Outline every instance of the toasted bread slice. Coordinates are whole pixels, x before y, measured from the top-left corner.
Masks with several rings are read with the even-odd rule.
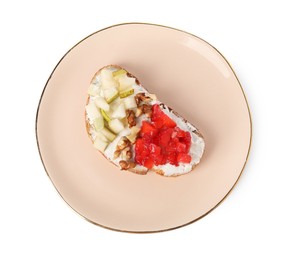
[[[150,94],[140,83],[138,79],[127,71],[119,66],[115,65],[108,65],[97,71],[90,84],[85,115],[87,132],[95,147],[111,162],[122,170],[127,170],[139,174],[147,174],[148,168],[138,164],[135,159],[135,139],[139,137],[138,130],[141,126],[143,121],[150,121],[151,107],[157,104],[163,112],[176,123],[179,128],[186,132],[190,132],[191,142],[189,153],[191,157],[191,161],[187,163],[181,163],[174,165],[168,162],[162,165],[153,165],[151,170],[163,176],[179,176],[193,170],[195,166],[199,163],[204,151],[205,144],[204,139],[199,130],[176,112],[163,103],[156,99],[155,95]],[[98,111],[96,111],[92,106],[96,106]]]

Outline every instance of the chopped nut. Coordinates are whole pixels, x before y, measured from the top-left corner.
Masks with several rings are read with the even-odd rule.
[[[153,100],[148,96],[145,96],[140,99],[145,102],[149,102]]]
[[[137,107],[137,109],[135,115],[137,117],[138,117],[143,114],[142,107]]]
[[[128,169],[130,169],[135,168],[136,164],[135,162],[129,162],[128,165]]]
[[[126,112],[128,124],[129,124],[129,128],[130,128],[136,125],[135,116],[135,114],[133,110],[127,110]]]
[[[135,115],[137,116],[135,117],[138,117],[143,114],[145,114],[148,118],[151,117],[152,111],[152,105],[148,104],[143,104],[139,106],[138,107]]]
[[[126,157],[126,152],[130,150],[130,147],[126,147],[126,148],[122,150],[121,154],[121,158],[125,160],[127,160]]]
[[[152,112],[153,111],[150,111],[144,114],[148,117],[146,118],[151,118]]]
[[[114,152],[114,156],[113,159],[115,159],[119,157],[121,152],[121,150],[117,150]]]
[[[125,137],[122,137],[119,141],[117,145],[116,149],[114,153],[114,159],[118,158],[123,150],[127,148],[129,148],[130,150],[131,143],[129,139]]]
[[[128,166],[128,163],[126,161],[122,160],[119,162],[119,164],[121,168],[121,170],[126,170]]]
[[[126,159],[127,160],[131,159],[133,154],[132,153],[129,149],[126,153],[125,157]]]
[[[151,112],[152,108],[152,106],[148,104],[143,104],[142,106],[142,110],[144,114],[147,114]]]
[[[121,168],[121,170],[126,170],[134,168],[136,165],[134,162],[129,162],[122,160],[119,162],[119,164]]]
[[[152,98],[148,96],[145,95],[145,93],[139,93],[135,95],[135,99],[138,106],[142,101],[144,102],[148,102],[152,100]]]
[[[120,151],[124,149],[125,148],[130,145],[130,142],[126,137],[122,137],[119,141],[117,145],[117,150],[121,150]]]
[[[141,97],[145,95],[144,93],[139,93],[135,95],[136,104],[139,105],[141,101]]]
[[[122,159],[123,159],[127,161],[132,158],[132,156],[131,147],[128,147],[123,150],[121,155]]]
[[[157,98],[155,94],[149,94],[148,96],[153,100],[157,100]]]

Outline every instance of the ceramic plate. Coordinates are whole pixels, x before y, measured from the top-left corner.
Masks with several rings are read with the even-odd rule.
[[[113,26],[94,33],[81,41],[66,53],[53,71],[43,91],[38,110],[36,128],[38,147],[44,167],[53,184],[63,199],[78,213],[91,222],[115,230],[133,232],[151,232],[168,230],[188,224],[204,216],[217,206],[227,195],[236,183],[242,172],[248,156],[251,138],[251,120],[247,102],[243,90],[234,72],[224,57],[212,46],[203,40],[191,34],[175,29],[157,25],[132,23]],[[191,173],[178,177],[164,177],[151,172],[144,176],[120,170],[107,160],[94,148],[86,132],[84,110],[87,98],[87,91],[91,78],[98,69],[109,64],[116,64],[122,66],[136,76],[147,89],[197,127],[205,137],[206,149],[201,162]]]

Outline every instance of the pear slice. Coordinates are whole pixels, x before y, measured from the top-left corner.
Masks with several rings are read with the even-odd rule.
[[[100,92],[100,86],[99,86],[95,84],[91,83],[88,90],[88,94],[91,96],[98,96]]]
[[[106,89],[117,88],[119,87],[119,83],[113,79],[106,79],[104,80],[103,81],[101,87],[104,91]]]
[[[95,99],[95,103],[98,108],[99,106],[99,108],[104,110],[105,111],[109,111],[110,107],[108,103],[107,103],[103,97],[96,97]]]
[[[132,87],[135,83],[136,82],[135,78],[129,77],[125,75],[126,76],[123,76],[118,79],[119,83],[119,91],[122,91],[129,88],[133,88]]]
[[[117,80],[121,77],[125,76],[127,73],[127,71],[123,69],[119,69],[121,70],[117,70],[112,73],[114,79]]]
[[[110,131],[110,130],[105,127],[101,130],[100,131],[111,143],[116,137],[116,135]]]
[[[96,131],[98,131],[104,128],[104,122],[103,117],[99,117],[97,118],[93,121],[93,125]]]
[[[129,88],[127,89],[126,89],[122,91],[119,92],[120,99],[121,98],[125,98],[133,94],[134,93],[134,89],[133,88]]]
[[[103,69],[102,69],[100,73],[101,85],[102,89],[106,89],[114,87],[118,87],[118,82],[114,80],[112,73],[112,71],[105,68]]]
[[[106,102],[109,104],[113,101],[118,97],[118,90],[115,88],[111,88],[103,90],[103,92]]]
[[[99,132],[95,132],[95,141],[97,138],[105,142],[111,141],[107,138],[106,137],[101,131],[97,131]]]
[[[122,103],[120,103],[111,114],[112,118],[116,118],[121,119],[126,117],[126,113],[124,104]]]
[[[103,68],[100,73],[101,79],[101,80],[106,79],[111,79],[113,78],[112,71],[106,68]]]
[[[96,138],[94,142],[94,147],[100,151],[104,152],[108,145],[108,142],[106,142],[98,138]]]
[[[122,104],[122,98],[121,100],[119,96],[118,98],[117,98],[113,101],[110,103],[110,111],[115,111],[120,104],[121,102]]]
[[[102,109],[100,110],[101,112],[101,114],[104,119],[108,122],[111,120],[111,117],[109,113]]]
[[[122,122],[120,122],[122,121],[118,119],[114,119],[112,120],[108,123],[109,127],[113,132],[117,134],[121,132],[124,128],[124,126]]]
[[[104,68],[103,68],[100,73],[101,81],[108,80],[112,80],[113,78],[112,71],[108,69]]]
[[[123,102],[126,109],[132,109],[137,107],[137,105],[135,99],[133,95],[132,95],[130,96],[129,96],[125,98],[123,98]]]
[[[85,108],[87,115],[87,116],[91,122],[92,121],[96,118],[101,117],[103,116],[101,115],[99,110],[95,105],[93,102],[90,102]]]

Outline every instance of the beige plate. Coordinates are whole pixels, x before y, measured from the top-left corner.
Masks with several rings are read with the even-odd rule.
[[[36,131],[39,151],[48,176],[64,200],[77,212],[91,222],[111,229],[130,232],[152,232],[168,230],[188,224],[206,215],[222,201],[234,186],[243,170],[249,153],[251,138],[251,119],[246,99],[236,75],[224,57],[213,47],[203,40],[191,34],[175,29],[157,25],[147,24],[132,23],[113,26],[97,32],[82,40],[65,55],[53,71],[45,87],[38,109]],[[121,171],[95,150],[86,132],[84,116],[84,109],[87,97],[87,88],[94,73],[102,67],[109,64],[116,64],[125,68],[137,77],[146,88],[196,126],[205,137],[206,150],[201,162],[191,173],[178,177],[164,177],[151,172],[144,176]]]

